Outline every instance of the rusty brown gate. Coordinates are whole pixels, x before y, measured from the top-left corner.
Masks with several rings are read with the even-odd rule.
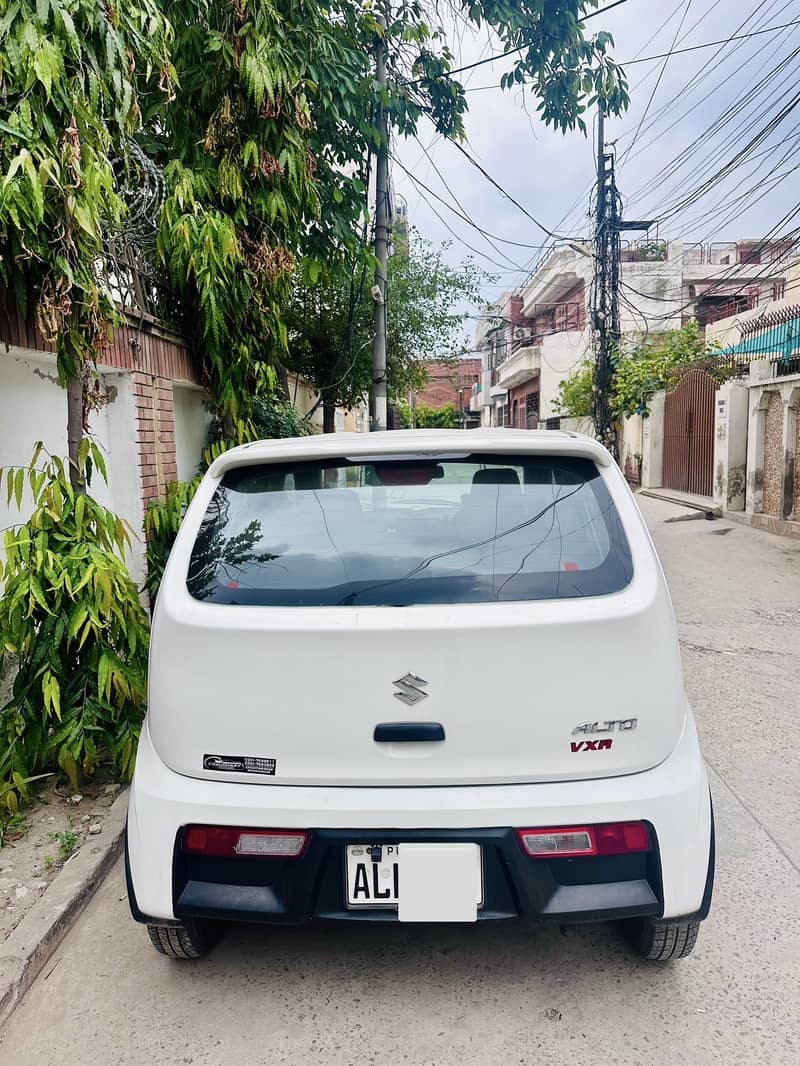
[[[673,389],[666,394],[665,405],[663,479],[665,487],[708,497],[712,496],[713,480],[714,407],[714,399],[717,386],[713,378],[703,369],[695,368],[685,372]]]

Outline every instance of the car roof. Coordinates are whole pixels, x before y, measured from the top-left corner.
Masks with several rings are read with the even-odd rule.
[[[389,431],[368,433],[333,433],[253,442],[227,451],[212,463],[209,472],[212,477],[220,477],[231,467],[264,463],[327,458],[363,459],[407,455],[431,457],[448,454],[460,455],[478,453],[533,454],[588,457],[601,466],[610,466],[612,462],[609,452],[593,439],[581,434],[552,430],[535,431],[495,428],[466,430],[429,429]]]

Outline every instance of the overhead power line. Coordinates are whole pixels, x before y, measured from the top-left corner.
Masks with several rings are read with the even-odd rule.
[[[660,212],[660,218],[665,219],[689,207],[713,187],[732,173],[749,156],[753,149],[763,142],[800,104],[800,92],[792,98],[780,112],[776,115],[742,148],[710,177],[696,188],[687,193],[679,200],[670,207]],[[779,150],[781,146],[775,146]]]
[[[647,148],[656,143],[697,109],[705,106],[710,95],[720,90],[725,93],[729,92],[732,73],[726,73],[713,89],[704,93],[695,103],[678,115],[675,114],[675,105],[698,90],[707,79],[722,68],[723,63],[733,59],[735,53],[745,47],[746,37],[732,43],[726,41],[705,61],[688,82],[682,84],[678,92],[653,113],[644,128],[644,133],[653,132],[665,116],[669,121],[669,125],[640,145],[630,156],[631,160],[641,155]],[[751,12],[735,29],[732,36],[738,35],[767,4],[767,0],[761,0],[756,10]],[[735,74],[740,75],[757,56],[771,47],[771,42],[767,42],[739,66]],[[790,0],[780,8],[778,13],[791,6],[797,0]],[[618,140],[623,141],[632,135],[630,131],[622,134]],[[677,157],[685,163],[687,155],[685,149]],[[659,182],[658,174],[653,181]],[[749,34],[756,33],[754,28]],[[767,17],[766,11],[761,17]]]
[[[500,53],[496,53],[485,58],[444,73],[449,77],[463,73],[497,61],[521,52],[532,47],[528,42]],[[627,2],[627,0],[615,0],[615,2],[607,5],[599,10],[589,13],[577,19],[578,22],[584,22],[603,14]],[[409,84],[417,84],[423,79],[417,79]]]
[[[395,156],[394,161],[413,183],[431,196],[464,222],[488,239],[528,250],[539,251],[545,246],[516,241],[491,233],[472,220],[464,211],[452,206],[447,200],[438,194],[420,179]],[[449,187],[445,186],[456,203],[458,203]]]
[[[745,36],[740,33],[766,4],[768,0],[764,0],[733,30],[734,43],[723,42],[708,62],[703,65],[680,91],[651,115],[644,131],[655,130],[661,123],[664,115],[671,124],[640,146],[630,156],[631,160],[641,155],[646,148],[679,124],[680,120],[702,105],[716,92],[729,90],[729,78],[724,78],[703,96],[701,100],[675,119],[673,106],[683,97],[688,95],[693,86],[697,89],[716,68],[715,61],[727,51],[730,55],[744,47]],[[684,0],[678,4],[659,27],[655,34],[646,42],[632,58],[637,61],[649,45],[682,9]],[[683,149],[669,166],[676,170],[688,162],[695,166],[697,161],[696,152]],[[631,195],[630,201],[637,200],[651,186],[663,188],[664,172],[662,168],[644,187]],[[718,5],[719,1],[707,9],[677,41],[680,45],[694,29],[703,22]],[[751,64],[755,58],[772,45],[770,40],[740,65],[739,74]],[[569,218],[573,219],[576,208],[590,194],[588,188],[568,211]],[[626,141],[633,135],[632,128],[619,136],[616,141]],[[705,142],[711,131],[704,131],[694,144]],[[777,16],[796,1],[791,0],[774,12]],[[646,76],[632,86],[632,92],[646,80]],[[558,222],[559,227],[563,226],[565,219]],[[623,66],[631,65],[628,60]]]
[[[463,237],[452,228],[445,218],[437,209],[425,193],[421,191],[420,198],[451,236],[472,253],[480,257],[503,272],[520,273],[524,269],[501,251],[500,254],[504,256],[506,262],[502,263],[490,256],[485,252],[468,243]],[[408,174],[406,169],[397,157],[393,155],[393,161]],[[413,181],[413,175],[408,175]]]
[[[694,77],[666,107],[670,121],[667,127],[653,134],[630,155],[630,159],[638,157],[696,109],[706,104],[714,93],[726,92],[726,105],[723,111],[688,144],[684,144],[672,159],[663,164],[648,180],[631,194],[629,202],[642,204],[635,210],[664,218],[667,204],[679,203],[688,207],[686,189],[690,182],[699,196],[707,194],[714,185],[706,186],[705,178],[713,174],[720,182],[728,175],[718,170],[727,153],[748,140],[770,116],[785,97],[785,76],[780,76],[800,53],[800,48],[795,48],[762,77],[762,70],[780,54],[770,40],[739,65],[736,74],[740,74],[767,50],[769,57],[734,99],[730,102],[730,75],[722,78],[696,103],[676,115],[673,103],[697,80],[697,89],[714,64],[707,64],[702,77]],[[730,46],[730,59],[739,46]],[[738,165],[745,161],[743,157],[735,159]],[[780,145],[773,145],[772,152],[780,150]],[[762,133],[767,137],[771,134],[768,128]],[[656,125],[663,125],[656,115]],[[753,153],[751,143],[747,153]]]
[[[580,218],[584,213],[584,205],[591,192],[592,185],[590,182],[555,225],[557,229],[565,228],[570,229],[573,224],[577,225]],[[653,33],[640,47],[633,58],[637,59],[658,37],[682,8],[684,0],[679,0],[676,6],[666,17]],[[535,271],[544,257],[544,253],[552,250],[555,245],[552,241],[540,250],[539,256],[533,256],[526,265],[524,286]],[[693,25],[681,39],[682,40],[705,19],[721,0],[717,0]],[[632,86],[632,92],[646,79],[647,75]],[[594,128],[591,136],[594,138]]]
[[[772,33],[800,25],[800,18],[789,22],[744,34],[730,36],[730,37],[683,48],[675,49],[668,52],[624,61],[620,61],[619,65],[624,68],[632,65],[670,58],[679,55],[730,43],[745,40],[768,33]],[[464,91],[469,92],[486,91],[499,88],[498,82],[490,85],[469,87]]]
[[[498,245],[497,241],[529,249],[533,247],[529,244],[507,240],[502,237],[496,237],[468,217],[467,210],[458,198],[427,149],[422,147],[437,176],[459,211],[459,216],[481,235],[493,250],[510,262],[510,256]],[[429,188],[427,191],[445,205],[449,210],[453,210],[450,204],[445,201]],[[417,136],[417,142],[422,143]],[[409,175],[413,180],[415,175]]]
[[[505,198],[515,206],[541,230],[553,239],[564,240],[570,239],[562,234],[555,233],[537,219],[517,200],[500,185],[483,167],[479,162],[475,159],[457,141],[450,141],[456,148],[482,175]]]
[[[640,120],[633,138],[625,153],[620,161],[623,162],[632,149],[635,144],[662,80],[670,58],[674,53],[673,49],[677,43],[681,30],[688,15],[692,0],[687,0],[686,6],[683,13],[673,40],[672,49],[668,52],[664,58],[664,62]]]
[[[777,32],[800,24],[800,18],[786,23],[752,31],[746,34],[734,35],[727,38],[678,49],[674,49],[669,52],[620,62],[623,67],[671,57],[741,40],[745,40],[768,33]]]

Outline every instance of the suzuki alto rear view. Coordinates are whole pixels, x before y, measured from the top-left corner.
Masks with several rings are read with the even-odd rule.
[[[707,778],[683,684],[675,622],[666,584],[643,520],[618,466],[596,441],[565,433],[498,430],[333,434],[252,444],[229,451],[212,464],[186,514],[168,563],[154,612],[148,710],[131,793],[126,852],[130,906],[159,951],[180,959],[203,956],[224,922],[302,923],[312,919],[397,922],[620,922],[636,954],[665,961],[689,954],[710,906],[714,861],[713,819]]]

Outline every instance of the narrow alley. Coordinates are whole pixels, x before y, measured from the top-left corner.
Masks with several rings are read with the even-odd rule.
[[[415,1064],[564,1063],[675,1064],[796,1063],[800,1055],[800,991],[797,980],[800,927],[800,840],[796,828],[800,751],[795,741],[800,650],[800,543],[720,520],[686,519],[691,513],[666,502],[638,497],[659,549],[675,602],[689,690],[710,770],[717,821],[717,877],[714,906],[691,959],[663,968],[632,960],[613,927],[528,928],[513,924],[503,927],[316,926],[297,929],[249,927],[229,932],[207,960],[183,966],[158,956],[129,918],[121,863],[114,870],[12,1017],[0,1044],[0,1060],[31,1065],[159,1062],[196,1064],[321,1062],[331,1066],[402,1061]]]

